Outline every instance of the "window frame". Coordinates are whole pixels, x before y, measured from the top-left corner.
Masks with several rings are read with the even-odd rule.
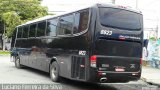
[[[32,23],[30,24],[29,25],[29,34],[28,38],[36,38],[37,27],[37,23]],[[32,25],[36,24],[34,25],[36,25],[35,29],[35,33],[34,37],[30,37],[30,30],[32,29],[30,29]]]
[[[74,12],[74,16],[78,11],[79,14],[81,10],[82,11],[88,10],[89,14],[88,17],[87,28],[81,32],[76,33],[74,34],[73,32],[73,36],[78,36],[83,34],[87,32],[89,28],[91,17],[91,9],[89,8],[85,8],[87,9],[84,9]],[[75,19],[75,16],[74,17]],[[75,22],[74,23],[75,25]]]
[[[105,27],[114,28],[124,31],[139,31],[142,29],[141,25],[142,27],[140,17],[141,14],[133,11],[121,9],[120,8],[108,7],[99,7],[99,22],[101,26]],[[120,10],[124,13],[125,11],[128,15],[128,13],[131,14],[137,14],[137,15],[139,19],[137,20],[139,23],[139,28],[134,29],[136,28],[133,29],[132,27],[132,29],[127,27],[123,27],[114,25],[103,25],[100,18],[101,18],[101,14],[100,9],[103,9],[104,8],[107,9],[105,8],[112,10],[110,9],[115,10]],[[126,24],[123,26],[128,26]],[[134,26],[136,25],[131,25]],[[129,21],[131,21],[130,19]],[[122,14],[122,16],[123,16],[123,15]],[[136,17],[136,19],[137,19],[137,18]]]
[[[47,37],[46,36],[46,30],[47,24],[47,20],[44,20],[40,21],[36,22],[36,31],[35,38]],[[44,21],[45,21],[45,27],[44,36],[37,36],[38,26],[39,23],[43,22]]]
[[[61,15],[60,15],[50,18],[42,20],[27,24],[18,26],[17,28],[21,27],[25,27],[23,26],[27,25],[29,26],[28,35],[28,39],[33,38],[41,38],[56,37],[72,37],[81,35],[87,32],[89,28],[91,17],[91,8],[86,8],[73,12]],[[85,11],[83,10],[88,10],[89,14],[88,17],[87,28],[81,32],[77,33],[76,32],[74,35],[73,30],[75,23],[75,15],[78,11],[78,13],[81,11]],[[71,32],[72,33],[68,34],[59,35],[59,30],[58,29],[60,26],[60,18],[64,16],[68,16],[66,15],[73,15],[73,20]],[[57,19],[56,34],[55,36],[49,36],[45,35],[47,34],[46,32],[48,27],[47,26],[47,22],[48,20],[52,20],[53,19]],[[42,22],[45,21],[46,22],[45,27],[45,34],[44,36],[40,36],[38,37],[37,35],[38,23]],[[35,36],[34,37],[30,37],[30,29],[31,25],[35,25],[34,24],[36,25]],[[17,39],[21,39],[22,38],[17,38]],[[18,32],[17,35],[18,37]],[[22,35],[20,36],[22,37]]]
[[[59,30],[57,28],[57,36],[62,37],[69,36],[73,36],[73,31],[74,19],[74,12],[70,13],[69,13],[58,17],[58,22],[57,27],[60,28],[60,18],[64,16],[71,15],[73,15],[73,20],[71,33],[69,34],[65,34],[61,35],[59,34]]]
[[[23,26],[19,26],[18,28],[17,26],[17,33],[16,37],[17,39],[21,39],[22,37],[23,31]],[[19,32],[19,28],[22,28],[21,30],[22,30],[20,37],[18,37]]]
[[[29,38],[29,31],[30,27],[29,29],[30,26],[28,24],[26,25],[21,26],[23,27],[22,31],[23,30],[21,37],[22,39],[26,39]],[[24,27],[28,27],[27,36],[28,37],[23,38],[25,37],[23,37]]]
[[[46,21],[46,33],[45,31],[46,35],[45,37],[57,37],[58,36],[58,32],[57,31],[59,30],[57,30],[59,26],[58,27],[59,23],[59,17],[56,17],[48,19]],[[51,36],[47,35],[47,31],[48,27],[47,28],[48,24],[47,22],[51,20],[54,20],[52,19],[57,19],[57,23],[55,35],[53,36]]]

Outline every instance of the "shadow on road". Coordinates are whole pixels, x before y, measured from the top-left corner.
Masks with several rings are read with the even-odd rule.
[[[38,75],[48,78],[50,77],[49,74],[49,73],[42,71],[32,68],[24,66],[24,67],[21,68],[32,73]]]
[[[93,83],[83,82],[71,80],[63,78],[62,78],[60,83],[66,87],[66,86],[70,86],[66,89],[68,90],[72,90],[76,89],[79,90],[117,90],[117,89],[108,85],[97,84]]]
[[[61,81],[58,83],[51,82],[50,84],[58,84],[62,85],[63,90],[117,90],[117,89],[111,86],[107,85],[98,84],[92,83],[83,82],[71,80],[65,78],[61,78]],[[42,71],[40,71],[32,68],[26,67],[23,68],[23,69],[35,74],[40,75],[47,78],[50,78],[49,75],[50,74]]]

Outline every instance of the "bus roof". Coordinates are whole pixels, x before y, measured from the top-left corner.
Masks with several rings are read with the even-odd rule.
[[[137,13],[141,14],[141,11],[133,9],[130,7],[118,5],[110,4],[105,4],[101,3],[103,4],[97,4],[98,7],[106,7],[117,8],[126,10]]]
[[[16,26],[19,27],[25,25],[31,24],[37,22],[49,19],[56,17],[57,17],[67,14],[81,10],[88,8],[95,7],[95,6],[98,7],[105,7],[118,8],[130,11],[138,13],[142,13],[140,11],[134,10],[127,7],[115,5],[113,4],[105,4],[101,3],[103,4],[99,3],[101,4],[97,3],[99,4],[95,4],[91,6],[87,6],[78,10],[70,11],[71,12],[66,12],[61,14],[55,15],[48,15],[34,20],[26,22],[26,23]]]
[[[61,16],[67,14],[81,10],[88,8],[90,7],[83,7],[85,8],[81,8],[81,9],[68,12],[65,12],[61,14],[55,15],[48,15],[34,20],[26,22],[26,23],[16,26],[19,27],[25,25],[31,24],[37,22],[49,19],[53,19],[52,18]]]

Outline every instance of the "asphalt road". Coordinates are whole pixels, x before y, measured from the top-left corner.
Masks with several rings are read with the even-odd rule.
[[[146,83],[141,80],[127,83],[113,83],[95,84],[87,83],[75,81],[70,80],[66,79],[62,79],[60,83],[56,83],[51,81],[48,73],[47,73],[37,70],[30,68],[24,67],[26,68],[21,69],[17,69],[14,64],[13,62],[10,62],[10,58],[5,56],[0,56],[0,84],[43,84],[56,85],[60,86],[59,90],[155,90],[160,90],[160,88],[158,89],[158,87],[156,86],[150,85]],[[57,88],[52,88],[55,89]]]

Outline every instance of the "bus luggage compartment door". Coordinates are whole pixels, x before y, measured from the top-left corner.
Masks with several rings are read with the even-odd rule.
[[[106,71],[125,72],[136,72],[140,70],[140,61],[142,54],[142,44],[137,42],[132,42],[124,41],[112,40],[100,39],[95,42],[95,51],[94,55],[98,56],[97,57],[97,66],[98,68],[102,68],[103,71],[103,69],[105,70],[106,68]]]

